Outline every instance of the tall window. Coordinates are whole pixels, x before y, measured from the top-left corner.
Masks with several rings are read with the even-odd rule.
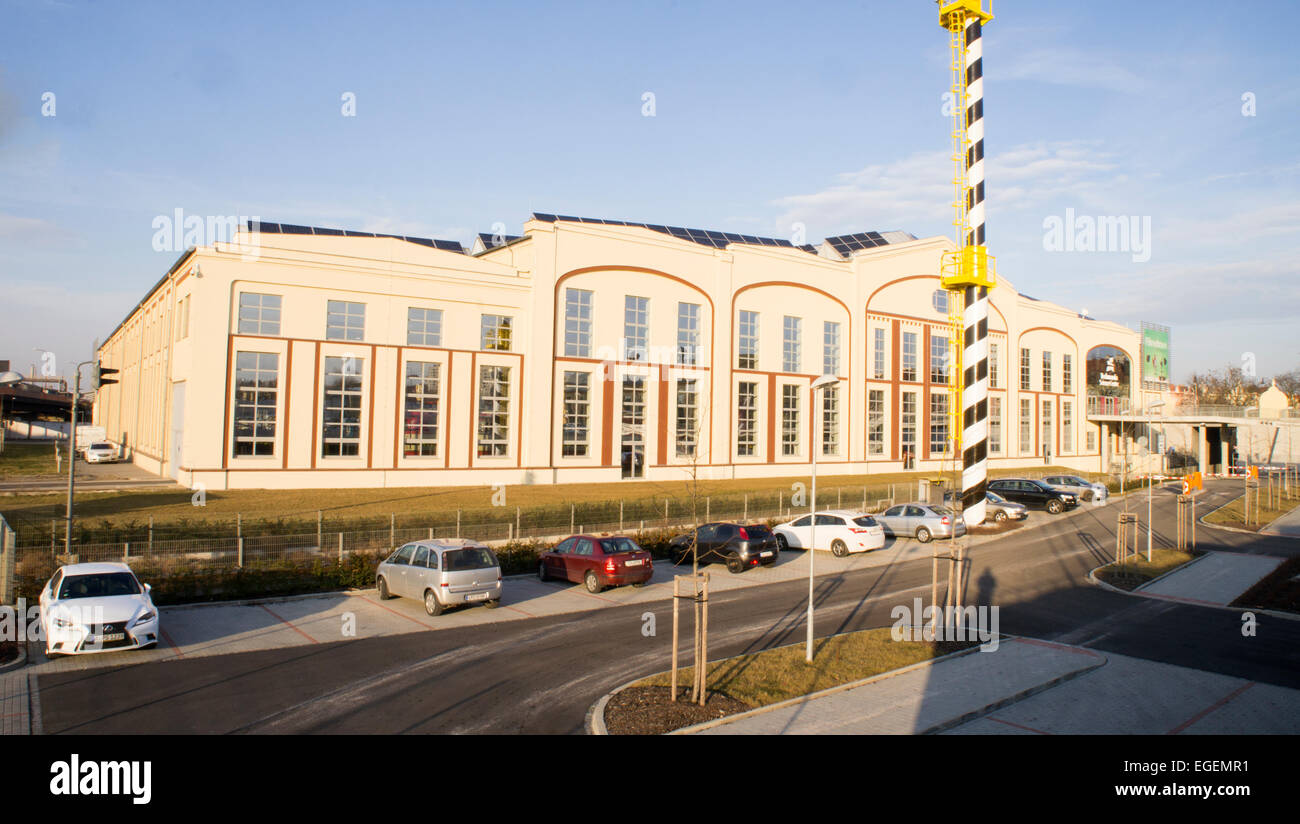
[[[1043,383],[1042,387],[1043,391],[1048,392],[1052,391],[1052,356],[1050,351],[1044,351],[1042,354],[1042,379]]]
[[[628,295],[625,298],[624,360],[646,360],[648,343],[648,298]]]
[[[949,428],[948,410],[949,406],[949,396],[945,393],[931,393],[930,398],[930,416],[929,420],[930,438],[929,450],[932,455],[939,454],[947,454],[949,450],[948,432]]]
[[[741,310],[739,314],[739,347],[738,368],[745,369],[757,369],[759,318],[759,313],[750,311]]]
[[[419,456],[437,456],[440,403],[440,363],[412,362],[406,363],[403,450],[403,454],[408,457]]]
[[[883,390],[870,390],[868,401],[868,454],[875,455],[884,455],[884,434],[885,430],[884,409],[885,403]]]
[[[1042,401],[1041,424],[1041,434],[1042,454],[1046,456],[1052,453],[1053,436],[1052,421],[1052,402],[1049,398]]]
[[[991,388],[995,388],[999,387],[999,345],[995,343],[989,343],[989,384]]]
[[[1096,450],[1097,446],[1096,439],[1096,432],[1090,429],[1086,435],[1086,448],[1088,452],[1092,452]]]
[[[886,376],[886,330],[883,328],[874,328],[873,365],[873,378],[879,380],[884,380]]]
[[[565,357],[591,357],[592,304],[593,294],[590,290],[566,289],[565,312]]]
[[[479,366],[479,398],[477,432],[477,455],[482,456],[503,456],[508,454],[510,392],[510,367],[494,366]]]
[[[1020,351],[1020,390],[1025,391],[1030,391],[1031,365],[1031,360],[1030,349],[1023,347]]]
[[[643,477],[644,451],[645,397],[646,377],[638,375],[624,375],[623,380],[622,433],[623,477]]]
[[[914,382],[918,380],[918,334],[913,332],[903,332],[902,369],[902,381]]]
[[[737,454],[741,456],[754,456],[756,447],[757,423],[757,382],[752,382],[739,382],[737,428]]]
[[[234,431],[234,456],[273,456],[277,417],[278,373],[278,353],[236,352]]]
[[[822,447],[823,455],[837,455],[839,451],[839,422],[838,385],[827,386],[823,391],[823,416]]]
[[[930,382],[946,384],[948,380],[948,357],[950,340],[946,337],[932,333],[930,341],[931,345],[930,358]]]
[[[191,296],[187,296],[179,300],[177,307],[177,319],[175,325],[175,340],[179,341],[188,337],[189,331],[189,320]],[[276,334],[278,334],[278,325],[277,330]]]
[[[690,458],[695,456],[698,438],[697,427],[697,414],[698,406],[697,381],[693,379],[678,379],[677,384],[676,423],[676,456]]]
[[[682,365],[697,365],[699,358],[700,312],[701,305],[681,302],[678,304],[677,353],[677,364]]]
[[[255,293],[240,293],[238,320],[238,330],[240,334],[276,336],[280,335],[281,305],[281,296]],[[189,305],[187,297],[184,304],[183,324],[185,333],[177,339],[182,339],[188,332],[188,313]]]
[[[840,375],[840,324],[836,322],[825,321],[824,329],[823,375]]]
[[[512,317],[492,314],[482,314],[481,319],[481,349],[493,351],[511,351],[511,342]]]
[[[1020,404],[1019,449],[1022,455],[1033,455],[1032,432],[1032,400],[1028,398],[1021,398]]]
[[[566,457],[579,457],[588,455],[589,409],[590,404],[589,391],[590,376],[588,372],[564,371],[564,408],[562,430],[562,455]]]
[[[441,335],[443,314],[442,310],[413,307],[408,307],[407,346],[426,346],[437,347],[441,346]]]
[[[322,457],[354,457],[360,454],[362,396],[362,378],[363,360],[351,357],[325,357],[322,447]]]
[[[988,447],[990,454],[1001,454],[1002,450],[1002,399],[998,397],[989,397],[989,416]]]
[[[905,451],[915,456],[916,452],[917,392],[903,392],[902,397],[902,409],[900,435],[900,444]]]
[[[327,301],[327,323],[326,338],[332,340],[362,341],[364,337],[364,326],[365,304],[340,301]]]
[[[799,454],[799,424],[800,386],[785,384],[782,387],[782,455],[787,456],[794,456]]]
[[[1073,402],[1069,400],[1062,400],[1061,424],[1062,428],[1061,445],[1061,453],[1074,453],[1073,412]]]
[[[1067,394],[1073,394],[1073,364],[1072,355],[1067,353],[1063,353],[1062,376],[1062,391]]]
[[[797,373],[801,371],[801,318],[785,315],[783,326],[783,370],[792,373]]]

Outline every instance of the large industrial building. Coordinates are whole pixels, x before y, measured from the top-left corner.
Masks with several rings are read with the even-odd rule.
[[[820,473],[834,475],[952,467],[948,380],[950,325],[939,269],[949,238],[873,232],[827,238],[820,245],[650,224],[534,213],[519,236],[480,236],[472,251],[452,242],[261,222],[244,226],[232,240],[187,251],[102,345],[100,363],[121,370],[120,381],[97,392],[94,419],[140,466],[207,489],[413,486],[666,480],[800,475],[807,472],[815,448]],[[1113,423],[1136,399],[1139,332],[1021,294],[1004,278],[990,294],[988,447],[991,468],[1057,464],[1101,472],[1121,449]],[[839,380],[814,396],[810,385],[825,373]]]

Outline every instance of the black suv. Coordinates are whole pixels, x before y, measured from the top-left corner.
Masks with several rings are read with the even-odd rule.
[[[1072,508],[1078,505],[1078,497],[1071,493],[1061,491],[1041,481],[1028,479],[1001,478],[988,482],[987,489],[996,493],[1005,499],[1031,507],[1044,508],[1051,514],[1058,514],[1068,508]]]
[[[697,542],[700,563],[723,562],[731,573],[739,573],[752,566],[773,564],[777,560],[779,549],[776,537],[765,524],[742,524],[726,522],[716,522],[703,525],[673,539],[670,543],[670,551],[676,563],[681,564],[691,560],[691,543],[693,537]]]

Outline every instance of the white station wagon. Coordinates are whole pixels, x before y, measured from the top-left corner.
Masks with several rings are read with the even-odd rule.
[[[405,544],[379,565],[376,575],[376,586],[380,600],[398,596],[422,600],[428,615],[439,616],[450,606],[473,603],[483,603],[490,608],[499,606],[502,593],[502,576],[499,561],[490,548],[467,540],[430,540]]]
[[[818,549],[828,549],[838,558],[852,553],[882,548],[886,542],[884,528],[869,514],[844,510],[829,510],[816,513],[815,538]],[[782,551],[793,548],[806,548],[813,540],[813,515],[809,514],[777,526],[773,529]]]

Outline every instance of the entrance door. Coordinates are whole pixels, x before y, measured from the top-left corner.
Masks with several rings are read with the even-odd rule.
[[[644,478],[645,446],[644,430],[645,426],[645,378],[641,376],[623,376],[622,422],[622,478]]]
[[[171,446],[168,473],[173,479],[177,479],[182,465],[183,453],[183,442],[186,382],[175,382],[173,386],[173,392],[170,424],[171,430]]]

